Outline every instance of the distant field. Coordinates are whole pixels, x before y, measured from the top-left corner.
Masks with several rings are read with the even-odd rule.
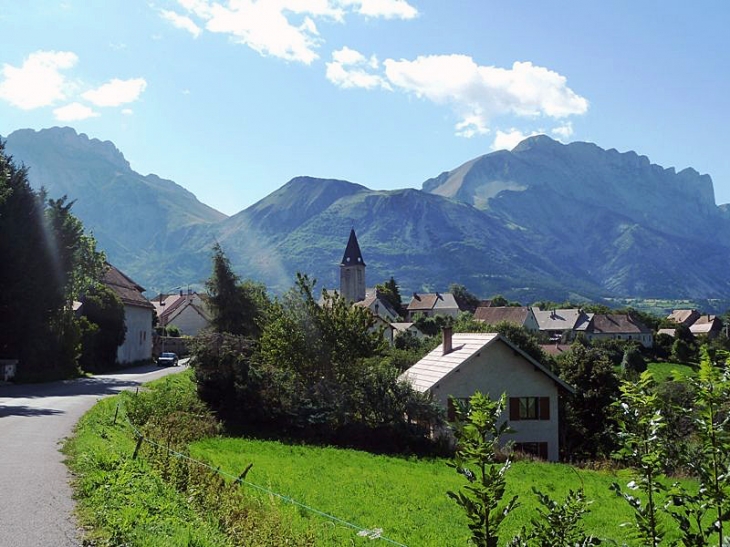
[[[611,298],[607,300],[612,307],[619,308],[629,306],[641,311],[651,313],[660,317],[666,317],[672,310],[679,309],[695,309],[700,310],[705,313],[710,313],[721,314],[730,308],[730,301],[717,299],[700,299],[696,300],[682,299],[649,299],[627,298]]]
[[[338,518],[365,528],[381,528],[385,537],[406,545],[422,547],[464,546],[467,542],[468,532],[466,520],[455,503],[446,497],[446,491],[459,488],[465,480],[442,460],[423,460],[378,456],[356,451],[283,444],[278,442],[223,438],[206,440],[193,444],[191,454],[236,475],[249,464],[254,463],[247,480]],[[532,485],[557,498],[565,497],[569,489],[578,489],[582,484],[589,499],[593,500],[591,511],[585,518],[586,530],[598,537],[627,540],[628,528],[620,525],[632,519],[627,504],[608,489],[614,480],[623,485],[630,480],[625,470],[619,473],[577,470],[567,465],[517,461],[508,473],[508,495],[519,494],[521,505],[505,522],[503,540],[512,537],[535,516],[536,501],[531,489]],[[342,525],[337,525],[318,515],[298,507],[290,506],[293,529],[316,529],[317,545],[348,545],[356,534]],[[267,494],[256,494],[268,499]]]

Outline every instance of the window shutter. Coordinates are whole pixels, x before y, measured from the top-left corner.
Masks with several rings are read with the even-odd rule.
[[[520,421],[520,402],[519,398],[515,397],[511,397],[509,400],[509,404],[510,420],[515,421]]]
[[[550,401],[549,397],[539,397],[539,420],[550,420]]]
[[[455,421],[456,417],[455,407],[453,399],[450,397],[448,398],[447,407],[447,419],[450,423]]]

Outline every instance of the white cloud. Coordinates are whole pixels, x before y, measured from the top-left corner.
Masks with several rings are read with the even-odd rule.
[[[567,140],[572,136],[574,132],[573,128],[572,123],[569,122],[561,126],[552,129],[551,133],[559,140]]]
[[[230,0],[226,2],[211,0],[178,0],[178,4],[190,15],[184,16],[166,10],[161,11],[162,17],[176,26],[190,30],[196,28],[230,36],[234,42],[243,44],[264,55],[310,64],[319,58],[317,51],[323,42],[317,26],[318,19],[343,23],[348,12],[367,17],[411,19],[418,15],[418,11],[405,0]]]
[[[492,150],[511,150],[526,138],[540,134],[540,132],[533,132],[529,134],[525,134],[518,130],[513,128],[506,132],[499,130],[497,132],[494,140],[491,146]]]
[[[405,0],[343,0],[341,4],[353,6],[359,14],[370,17],[382,17],[388,19],[412,19],[418,16],[418,10],[412,6]]]
[[[143,78],[135,78],[126,80],[114,79],[96,89],[88,91],[82,94],[82,97],[97,106],[105,107],[116,106],[136,101],[146,88],[147,84]]]
[[[160,13],[163,18],[171,23],[175,27],[179,29],[185,30],[191,34],[196,39],[202,32],[202,30],[193,20],[186,16],[181,15],[175,12],[167,10],[160,10]]]
[[[443,55],[439,56],[420,56],[415,61],[389,59],[384,62],[386,78],[393,87],[440,104],[449,104],[460,119],[456,126],[457,133],[466,137],[487,133],[492,118],[508,115],[531,118],[548,117],[559,119],[572,115],[584,114],[588,108],[588,101],[571,90],[567,85],[566,78],[554,71],[525,62],[515,62],[510,69],[477,65],[471,57],[463,55]]]
[[[371,89],[381,87],[387,89],[391,89],[386,80],[381,76],[372,72],[380,67],[375,55],[368,59],[358,51],[345,47],[332,53],[333,61],[326,63],[326,76],[329,81],[341,88],[360,88]]]
[[[99,114],[89,107],[77,102],[75,102],[52,110],[56,120],[64,122],[77,121],[100,116]]]
[[[130,116],[134,113],[132,109],[126,108],[121,110],[121,113],[126,116]]]
[[[29,55],[24,61],[22,66],[18,68],[8,64],[4,64],[1,72],[2,76],[0,83],[0,98],[21,109],[28,110],[50,105],[66,98],[70,86],[61,71],[72,68],[78,62],[78,57],[72,52],[38,51]]]

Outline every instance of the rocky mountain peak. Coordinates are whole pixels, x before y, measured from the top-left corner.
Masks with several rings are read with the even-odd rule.
[[[14,142],[15,146],[20,147],[27,145],[36,148],[48,147],[57,150],[63,150],[65,154],[82,159],[86,157],[93,157],[104,161],[123,171],[131,171],[130,165],[123,155],[111,141],[104,141],[94,138],[89,138],[85,133],[77,133],[72,127],[53,127],[36,131],[32,129],[23,129],[15,131],[9,136]]]

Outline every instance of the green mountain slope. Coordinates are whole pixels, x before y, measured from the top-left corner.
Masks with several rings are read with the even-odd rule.
[[[416,290],[444,290],[454,281],[485,297],[497,293],[522,301],[617,297],[686,298],[730,298],[730,216],[724,206],[715,207],[711,179],[688,168],[680,173],[654,165],[632,152],[623,154],[587,143],[563,145],[545,137],[529,138],[512,151],[484,155],[424,183],[423,190],[374,191],[347,181],[297,177],[257,203],[229,218],[199,202],[193,195],[169,180],[136,174],[113,144],[76,134],[71,128],[38,131],[18,130],[6,139],[9,152],[30,167],[29,178],[35,186],[45,186],[53,197],[65,194],[77,201],[74,209],[115,264],[153,292],[188,283],[200,287],[209,274],[212,244],[220,242],[239,275],[262,281],[277,293],[291,286],[296,271],[310,273],[325,287],[338,287],[338,265],[351,228],[356,230],[367,265],[368,286],[396,277],[404,295]]]

